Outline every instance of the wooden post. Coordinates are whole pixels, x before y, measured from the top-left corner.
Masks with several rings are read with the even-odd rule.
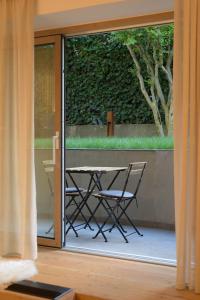
[[[114,113],[112,111],[108,111],[110,112],[107,112],[107,135],[108,137],[113,136],[114,136]]]

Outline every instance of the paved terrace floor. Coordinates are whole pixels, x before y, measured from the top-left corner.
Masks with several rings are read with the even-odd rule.
[[[66,244],[64,249],[68,251],[72,251],[84,253],[90,253],[98,255],[103,255],[127,259],[134,259],[144,261],[162,263],[160,264],[175,265],[176,263],[176,245],[175,232],[173,231],[155,228],[139,227],[140,232],[143,233],[143,237],[141,237],[136,234],[134,234],[128,237],[129,243],[125,243],[121,235],[116,229],[111,232],[113,233],[106,233],[108,238],[108,242],[104,242],[104,240],[100,234],[96,239],[91,239],[96,231],[96,227],[93,223],[92,226],[94,228],[94,232],[89,229],[89,228],[78,231],[79,237],[75,237],[75,236],[72,230],[70,230],[67,236],[66,240]],[[42,234],[50,228],[51,222],[47,219],[40,219],[38,224],[39,232]],[[128,232],[131,232],[131,228],[127,227]],[[53,236],[53,232],[51,230],[50,236]]]

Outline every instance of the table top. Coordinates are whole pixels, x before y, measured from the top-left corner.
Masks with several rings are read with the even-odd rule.
[[[104,173],[118,171],[123,171],[127,170],[127,167],[107,167],[91,166],[82,166],[80,167],[67,168],[64,170],[68,173]]]

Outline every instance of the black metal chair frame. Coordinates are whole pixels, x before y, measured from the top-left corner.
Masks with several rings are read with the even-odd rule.
[[[136,233],[140,236],[144,236],[139,231],[133,221],[131,220],[126,212],[131,203],[135,200],[136,205],[138,208],[138,203],[137,196],[141,183],[145,168],[147,163],[145,162],[138,162],[134,163],[130,163],[129,165],[127,174],[121,196],[119,197],[115,197],[106,195],[106,196],[100,193],[94,195],[99,201],[93,213],[95,215],[100,205],[104,208],[107,214],[107,217],[101,226],[96,234],[93,238],[94,240],[100,233],[103,235],[105,242],[107,242],[107,238],[104,233],[108,231],[111,232],[115,227],[120,232],[126,243],[128,243],[127,237],[135,233]],[[138,179],[135,190],[132,197],[124,197],[129,180],[131,173],[140,175]],[[125,216],[129,224],[133,227],[134,231],[128,234],[121,224],[120,219]],[[107,229],[104,229],[109,220],[112,220],[113,225]],[[109,203],[112,201],[116,203],[113,206]],[[109,186],[108,190],[111,188]]]

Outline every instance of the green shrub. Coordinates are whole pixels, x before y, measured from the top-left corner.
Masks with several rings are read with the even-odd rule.
[[[137,77],[133,78],[131,71],[133,64],[127,48],[116,41],[112,41],[110,33],[91,35],[66,39],[65,48],[65,75],[66,97],[66,119],[67,123],[72,125],[91,124],[95,123],[95,120],[99,120],[104,124],[106,121],[106,112],[111,110],[114,111],[117,124],[128,123],[153,123],[152,113],[148,106],[145,102],[141,93]]]

